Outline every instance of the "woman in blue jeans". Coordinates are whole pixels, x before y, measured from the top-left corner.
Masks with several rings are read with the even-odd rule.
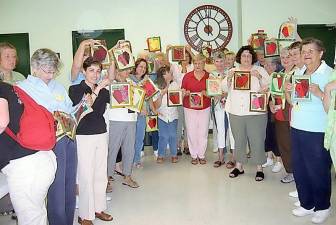
[[[134,163],[136,167],[141,167],[141,152],[143,148],[143,141],[145,136],[146,118],[147,113],[146,102],[144,103],[141,113],[138,113],[136,125],[136,131],[135,144],[134,149],[135,147]],[[147,62],[146,60],[142,58],[138,58],[135,63],[135,67],[132,73],[129,77],[135,84],[137,84],[143,80],[145,76],[148,72],[148,67]]]
[[[164,66],[159,68],[157,72],[157,80],[156,82],[160,90],[160,95],[155,97],[154,102],[155,107],[158,111],[158,115],[159,141],[159,147],[158,152],[157,163],[163,163],[165,155],[165,151],[168,143],[171,157],[171,163],[178,163],[177,150],[177,132],[178,112],[177,107],[168,107],[167,100],[168,102],[167,94],[169,90],[175,90],[180,89],[178,85],[174,80],[173,82],[173,77],[168,66]]]

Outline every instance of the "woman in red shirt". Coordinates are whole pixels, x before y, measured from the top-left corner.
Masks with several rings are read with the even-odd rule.
[[[188,135],[188,141],[189,149],[192,159],[191,163],[195,165],[198,164],[198,160],[202,164],[206,164],[205,156],[205,152],[207,147],[207,143],[209,123],[210,109],[210,98],[206,96],[206,81],[209,77],[209,73],[204,70],[205,64],[205,57],[199,54],[194,57],[193,62],[194,66],[194,70],[188,73],[183,77],[182,84],[182,89],[184,93],[183,105],[184,109],[186,126]]]

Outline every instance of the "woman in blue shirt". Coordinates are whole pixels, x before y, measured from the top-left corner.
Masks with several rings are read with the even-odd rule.
[[[321,41],[313,38],[309,38],[302,41],[300,49],[301,53],[306,69],[302,75],[310,76],[311,82],[308,89],[311,93],[311,101],[296,101],[292,100],[293,107],[291,113],[291,132],[293,171],[300,202],[301,206],[291,211],[294,215],[300,217],[313,214],[312,223],[322,223],[327,219],[330,213],[331,181],[331,160],[329,152],[323,147],[324,133],[327,122],[327,115],[323,108],[324,88],[328,82],[332,69],[321,59],[325,50]]]
[[[47,205],[49,225],[72,225],[74,216],[75,204],[76,179],[77,165],[77,153],[75,141],[67,136],[64,136],[59,138],[54,148],[54,152],[57,159],[57,169],[54,182],[50,187],[48,194]],[[72,103],[64,87],[54,79],[59,70],[61,63],[56,53],[49,49],[37,49],[31,57],[31,63],[32,75],[28,75],[27,79],[18,83],[18,86],[26,92],[39,104],[43,106],[52,113],[58,111],[69,115],[73,111]]]

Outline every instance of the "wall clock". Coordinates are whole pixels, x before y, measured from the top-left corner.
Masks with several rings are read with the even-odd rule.
[[[231,39],[232,35],[232,23],[230,18],[226,12],[222,9],[216,6],[212,5],[203,5],[196,8],[190,12],[185,21],[184,26],[184,34],[187,41],[190,46],[194,49],[200,52],[203,45],[208,45],[212,46],[213,51],[217,51],[224,48],[228,44]]]

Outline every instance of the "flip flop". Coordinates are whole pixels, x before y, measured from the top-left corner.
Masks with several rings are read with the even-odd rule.
[[[230,161],[226,163],[226,167],[227,169],[231,169],[235,167],[235,163],[232,161]]]
[[[131,180],[129,181],[123,181],[122,184],[128,186],[132,188],[138,188],[139,186],[135,181]]]
[[[215,161],[213,166],[216,168],[217,168],[225,164],[226,163],[221,161],[217,160],[219,161]]]
[[[122,173],[116,170],[115,169],[114,173],[120,176],[124,177],[125,175]]]
[[[237,168],[236,168],[232,170],[229,175],[230,178],[234,178],[240,176],[238,175],[244,174],[244,170],[241,171]]]
[[[110,215],[102,211],[101,213],[97,213],[97,211],[95,214],[96,218],[97,218],[103,221],[112,221],[113,219],[114,218]]]
[[[264,180],[264,175],[263,171],[257,171],[256,174],[255,180],[259,182],[263,180]]]
[[[191,164],[196,165],[198,164],[198,159],[196,157],[194,160],[194,157],[191,161]]]

